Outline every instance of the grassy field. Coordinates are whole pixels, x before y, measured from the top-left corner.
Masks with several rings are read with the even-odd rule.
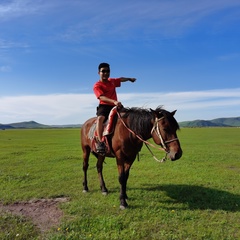
[[[71,201],[59,204],[64,214],[59,225],[44,233],[40,232],[29,219],[4,212],[0,213],[0,239],[143,239],[240,239],[240,128],[196,128],[191,129],[183,128],[178,134],[183,150],[183,157],[175,162],[168,161],[164,163],[156,162],[144,145],[140,155],[140,161],[135,162],[131,170],[128,184],[129,208],[123,211],[119,209],[119,184],[115,159],[107,158],[104,167],[104,174],[109,193],[106,197],[101,194],[95,166],[96,162],[95,158],[91,155],[88,179],[90,192],[86,194],[82,193],[82,167],[81,150],[79,140],[79,129],[14,130],[0,131],[0,202],[6,205],[19,201],[28,201],[34,199],[68,197]],[[154,151],[159,158],[163,157],[163,152]]]

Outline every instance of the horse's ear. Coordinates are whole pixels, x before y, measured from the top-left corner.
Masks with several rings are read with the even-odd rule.
[[[153,113],[156,117],[156,111],[150,108],[151,113]]]
[[[153,113],[154,117],[158,117],[158,115],[156,111],[157,110],[154,110],[150,108],[151,113]]]
[[[173,110],[175,111],[171,112],[172,116],[174,116],[177,110]]]

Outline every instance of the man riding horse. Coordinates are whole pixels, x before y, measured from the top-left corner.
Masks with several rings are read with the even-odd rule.
[[[104,154],[105,154],[105,144],[103,140],[103,123],[106,121],[111,110],[114,106],[121,108],[122,106],[121,102],[117,100],[116,87],[121,87],[121,82],[132,81],[130,82],[135,82],[137,78],[129,78],[125,77],[115,78],[110,78],[110,65],[107,63],[101,63],[98,67],[98,73],[100,77],[100,80],[94,84],[93,90],[95,95],[99,100],[99,105],[97,108],[97,123],[96,127],[97,135],[97,145],[96,149],[97,153]]]

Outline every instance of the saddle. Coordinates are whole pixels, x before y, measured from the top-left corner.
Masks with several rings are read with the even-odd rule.
[[[101,139],[105,142],[107,149],[106,154],[107,154],[114,157],[114,155],[112,152],[111,148],[111,144],[108,139],[107,136],[111,135],[114,131],[115,124],[115,120],[117,115],[117,106],[115,106],[110,112],[110,113],[107,120],[104,122],[103,127],[104,128],[103,133],[103,139]],[[92,146],[91,148],[92,152],[96,152],[96,141],[97,137],[96,124],[96,119],[89,130],[88,134],[88,138],[91,140]]]

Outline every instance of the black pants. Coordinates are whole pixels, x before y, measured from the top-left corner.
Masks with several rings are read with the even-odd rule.
[[[99,116],[103,116],[105,117],[105,121],[108,117],[110,112],[114,106],[115,105],[110,105],[100,104],[97,108],[97,110],[96,115]]]

